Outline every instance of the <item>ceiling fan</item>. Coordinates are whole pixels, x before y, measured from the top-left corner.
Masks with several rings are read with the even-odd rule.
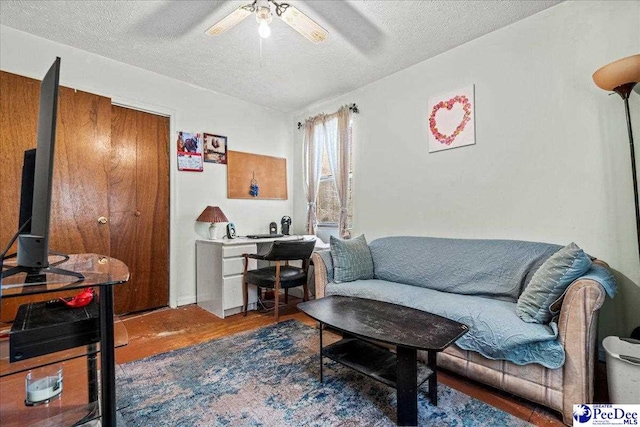
[[[326,39],[328,32],[317,23],[293,6],[287,3],[278,3],[273,0],[254,0],[253,3],[239,7],[207,30],[206,33],[213,36],[223,33],[233,27],[253,13],[256,13],[256,19],[259,24],[259,33],[262,38],[267,38],[272,33],[269,24],[272,20],[273,16],[271,5],[273,5],[275,14],[286,23],[309,40],[315,43],[320,43]]]

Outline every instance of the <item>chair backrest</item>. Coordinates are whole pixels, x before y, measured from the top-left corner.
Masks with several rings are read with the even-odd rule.
[[[310,258],[315,246],[315,240],[300,240],[296,241],[274,241],[268,253],[265,254],[263,259],[272,261],[281,260],[302,260]]]

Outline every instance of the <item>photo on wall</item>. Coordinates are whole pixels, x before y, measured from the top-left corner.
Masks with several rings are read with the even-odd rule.
[[[205,133],[203,134],[204,146],[204,161],[210,163],[227,164],[227,137]]]
[[[203,145],[202,136],[200,133],[178,132],[177,147],[178,171],[203,171]]]
[[[475,144],[475,113],[474,84],[466,87],[429,98],[428,102],[429,122],[429,130],[428,134],[429,152],[435,152]]]

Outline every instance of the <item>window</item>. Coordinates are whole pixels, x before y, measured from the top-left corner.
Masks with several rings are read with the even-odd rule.
[[[317,220],[319,226],[328,227],[337,227],[339,222],[339,215],[340,209],[338,196],[326,149],[323,149],[322,169],[317,199]],[[348,228],[352,228],[352,219],[353,215],[352,204],[352,191],[353,163],[350,159],[349,172],[349,184],[347,205],[348,217]],[[349,126],[349,132],[351,135],[351,123]],[[352,159],[351,152],[349,158]]]

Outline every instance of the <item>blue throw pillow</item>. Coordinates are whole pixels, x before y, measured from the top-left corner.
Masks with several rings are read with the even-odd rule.
[[[343,240],[330,236],[330,247],[334,270],[334,282],[339,283],[352,281],[360,279],[372,279],[374,276],[374,270],[372,256],[364,235],[347,240]]]
[[[584,274],[591,268],[592,262],[589,256],[584,253],[575,243],[571,243],[558,251],[546,260],[534,274],[530,282],[518,299],[516,307],[516,313],[524,322],[545,324],[552,320],[553,315],[550,309],[551,305],[560,298],[571,283]]]

